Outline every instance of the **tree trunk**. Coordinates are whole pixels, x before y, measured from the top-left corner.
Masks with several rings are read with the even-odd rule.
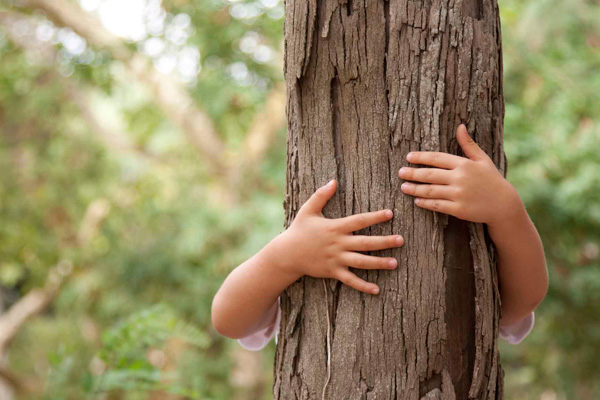
[[[291,223],[301,205],[319,186],[336,177],[339,190],[323,211],[327,217],[334,218],[386,208],[394,210],[394,220],[357,232],[372,235],[403,234],[407,243],[401,248],[373,253],[397,258],[400,266],[394,271],[356,271],[358,275],[381,286],[378,296],[365,295],[335,281],[303,277],[281,296],[282,316],[275,363],[274,399],[503,399],[502,374],[497,347],[500,306],[494,249],[484,227],[415,207],[412,198],[402,194],[397,173],[409,151],[439,151],[460,154],[454,134],[459,123],[466,123],[471,134],[504,174],[502,65],[500,27],[497,0],[287,0],[285,27],[285,73],[287,86],[288,140],[287,150],[286,227]]]

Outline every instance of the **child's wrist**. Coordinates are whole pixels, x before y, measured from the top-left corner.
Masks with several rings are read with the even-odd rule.
[[[290,283],[299,279],[302,275],[300,272],[295,270],[289,256],[290,252],[288,248],[286,231],[284,231],[268,243],[261,252],[266,264],[267,264],[272,272],[280,275],[285,279],[290,281]]]
[[[503,230],[504,227],[509,228],[526,218],[528,218],[526,210],[522,201],[518,193],[511,184],[506,181],[506,185],[505,196],[501,199],[501,203],[494,218],[487,223],[488,227],[495,230]]]

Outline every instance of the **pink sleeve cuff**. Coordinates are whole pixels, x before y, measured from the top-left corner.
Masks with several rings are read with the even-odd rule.
[[[519,344],[528,336],[532,329],[534,325],[534,314],[533,312],[526,317],[510,325],[500,327],[500,337],[512,344]]]
[[[242,347],[248,350],[257,351],[262,349],[268,344],[271,339],[275,337],[275,341],[277,341],[277,335],[279,328],[281,316],[281,312],[278,298],[277,310],[276,314],[276,318],[273,324],[271,324],[264,328],[245,337],[238,339],[238,341]]]

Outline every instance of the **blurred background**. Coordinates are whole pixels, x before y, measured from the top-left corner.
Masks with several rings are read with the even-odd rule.
[[[0,399],[269,399],[272,380],[273,344],[265,351],[251,354],[232,341],[218,336],[210,326],[210,302],[228,272],[283,230],[283,198],[285,178],[285,94],[282,82],[283,0],[0,0],[0,377]],[[543,238],[551,277],[550,293],[536,314],[536,328],[521,346],[501,345],[502,361],[506,371],[506,399],[600,399],[600,13],[598,0],[500,0],[505,66],[506,118],[505,143],[509,163],[508,178],[518,189]]]

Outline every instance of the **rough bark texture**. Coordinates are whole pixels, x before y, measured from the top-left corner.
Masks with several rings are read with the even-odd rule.
[[[396,213],[393,220],[358,233],[375,235],[402,234],[407,238],[405,247],[373,254],[397,257],[400,266],[394,271],[355,271],[361,276],[380,285],[382,292],[376,296],[364,295],[333,280],[324,281],[306,277],[291,286],[281,297],[282,315],[275,365],[274,399],[503,399],[502,374],[497,349],[499,306],[494,250],[484,227],[415,207],[412,198],[402,194],[397,173],[409,151],[422,150],[461,154],[454,135],[459,123],[466,123],[471,134],[504,174],[502,69],[500,28],[497,0],[286,0],[285,39],[285,72],[287,87],[288,141],[287,150],[286,227],[291,223],[302,203],[320,186],[333,178],[339,179],[338,191],[323,212],[330,219],[389,207]]]

